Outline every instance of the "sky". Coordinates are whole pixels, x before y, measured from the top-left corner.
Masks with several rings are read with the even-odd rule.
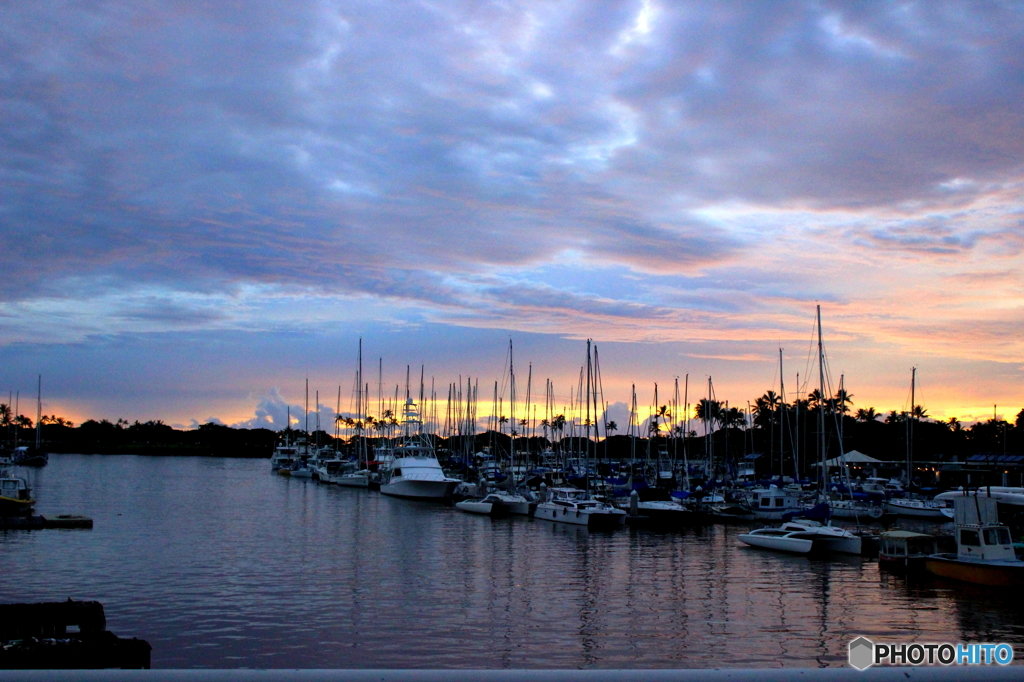
[[[908,409],[912,367],[916,367],[915,399],[935,418],[1014,418],[1024,400],[1024,5],[1007,2],[690,2],[567,0],[433,2],[35,1],[0,4],[0,394],[19,397],[22,412],[34,417],[37,380],[42,377],[43,413],[85,419],[161,420],[184,428],[206,422],[284,428],[285,414],[321,397],[324,417],[351,408],[359,340],[363,343],[364,385],[387,394],[420,369],[439,394],[472,376],[487,397],[504,374],[511,339],[520,396],[532,367],[534,396],[552,379],[557,406],[569,405],[590,338],[599,348],[604,400],[625,410],[635,384],[640,411],[671,396],[677,377],[691,402],[709,393],[740,408],[779,384],[780,347],[787,398],[818,387],[815,310],[820,305],[831,387],[842,381],[857,408]]]

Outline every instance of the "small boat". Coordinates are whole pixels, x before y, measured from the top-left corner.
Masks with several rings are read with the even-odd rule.
[[[0,478],[0,516],[22,516],[30,513],[35,502],[30,495],[30,490],[25,479],[4,474]]]
[[[547,500],[538,504],[534,514],[535,518],[562,523],[586,526],[591,529],[602,528],[616,528],[625,525],[626,512],[613,506],[591,498],[587,491],[574,488],[552,488],[547,491]]]
[[[943,511],[948,505],[945,500],[928,500],[905,498],[891,498],[886,503],[886,511],[901,516],[915,518],[939,520],[946,520],[950,517]]]
[[[941,577],[988,586],[1024,586],[1024,561],[1016,558],[1009,529],[998,523],[997,500],[993,497],[969,496],[965,495],[954,499],[957,553],[934,553],[925,559],[925,567],[928,572]]]
[[[831,499],[829,503],[831,510],[831,515],[836,518],[856,520],[878,520],[884,515],[885,509],[879,504],[874,504],[867,500],[849,499]]]
[[[788,521],[777,527],[762,528],[736,536],[744,543],[757,547],[797,553],[808,553],[812,551],[822,551],[858,555],[862,555],[864,536],[849,530],[810,520]]]
[[[48,454],[37,448],[32,448],[28,446],[20,446],[13,449],[11,456],[11,463],[15,465],[39,467],[45,466],[48,462]]]
[[[481,498],[470,498],[456,503],[455,506],[461,510],[470,513],[495,516],[502,516],[509,513],[508,508],[503,505],[500,496],[495,493],[491,493]]]
[[[692,525],[700,519],[700,515],[692,508],[685,505],[680,499],[673,497],[669,491],[663,488],[646,488],[641,491],[634,490],[630,495],[627,503],[630,516],[635,517],[642,517],[646,519],[645,525],[664,529],[676,529]]]
[[[894,573],[919,573],[925,571],[925,559],[930,555],[950,551],[956,547],[952,536],[939,536],[902,530],[894,530],[881,533],[879,537],[879,568]]]
[[[805,500],[803,493],[799,490],[785,488],[781,489],[772,483],[768,488],[751,491],[750,505],[755,518],[769,520],[781,520],[785,517],[808,510],[812,505]]]
[[[805,534],[803,528],[788,528],[789,523],[779,527],[767,527],[756,529],[748,533],[737,535],[738,539],[751,546],[766,549],[804,554],[808,553],[813,549],[814,541]]]

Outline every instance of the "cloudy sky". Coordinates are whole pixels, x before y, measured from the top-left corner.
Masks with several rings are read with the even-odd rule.
[[[83,418],[277,424],[282,406],[302,404],[305,379],[333,406],[340,386],[348,406],[360,337],[373,393],[382,362],[386,392],[421,365],[442,394],[461,374],[489,387],[501,376],[510,337],[522,383],[532,362],[535,392],[551,377],[561,404],[576,384],[588,337],[598,343],[607,402],[628,402],[633,383],[642,409],[688,375],[692,395],[705,392],[711,375],[717,398],[742,406],[778,383],[781,346],[787,394],[817,386],[812,328],[819,303],[833,384],[842,376],[857,408],[906,409],[912,367],[918,367],[918,400],[935,417],[1013,417],[1024,402],[1024,6],[1012,3],[693,2],[565,0],[405,2],[42,1],[24,0],[0,5],[0,390],[34,405],[36,376],[43,375],[44,412]]]

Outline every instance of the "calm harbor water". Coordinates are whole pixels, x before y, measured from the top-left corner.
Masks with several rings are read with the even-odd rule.
[[[735,537],[745,527],[719,525],[672,534],[627,529],[599,533],[542,521],[477,517],[445,506],[413,502],[272,475],[268,460],[55,455],[44,469],[27,471],[40,514],[82,513],[96,520],[92,531],[0,532],[0,601],[97,600],[104,604],[110,631],[150,641],[154,668],[538,668],[797,667],[846,666],[847,642],[859,635],[892,642],[1009,642],[1024,659],[1024,597],[1004,591],[927,580],[909,581],[880,572],[876,562],[853,557],[831,560],[784,555],[743,547]]]

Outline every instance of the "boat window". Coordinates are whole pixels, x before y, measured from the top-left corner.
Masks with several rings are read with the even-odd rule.
[[[392,474],[394,476],[401,476],[401,468],[397,468],[393,469]]]
[[[961,529],[960,534],[960,545],[980,546],[980,541],[979,534],[976,530]]]
[[[1005,528],[990,528],[984,530],[984,539],[986,545],[1006,545],[1011,544],[1008,530]]]
[[[761,506],[770,506],[772,501],[768,498],[761,498],[760,502]]]
[[[784,500],[781,498],[776,498],[775,501],[775,506],[778,507],[782,507],[784,504]]]

